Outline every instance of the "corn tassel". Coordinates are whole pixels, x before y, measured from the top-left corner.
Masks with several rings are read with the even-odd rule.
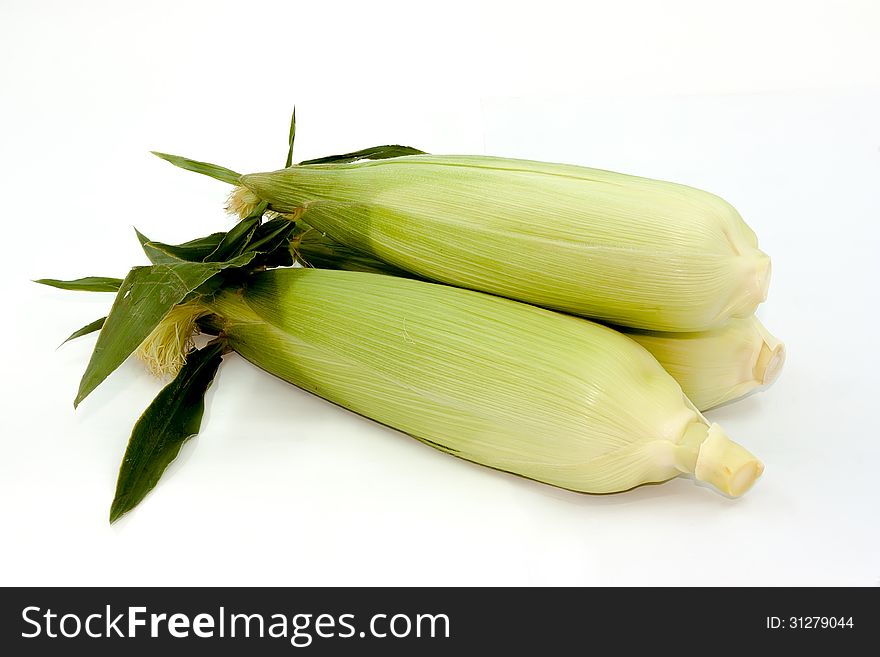
[[[137,349],[136,354],[151,373],[160,378],[168,378],[177,374],[186,360],[186,354],[195,347],[194,337],[198,334],[197,321],[210,312],[199,303],[191,301],[174,306]]]

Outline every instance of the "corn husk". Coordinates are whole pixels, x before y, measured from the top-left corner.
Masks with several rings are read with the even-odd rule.
[[[710,425],[687,399],[676,381],[638,344],[605,326],[493,296],[409,279],[365,273],[311,269],[285,269],[254,274],[242,289],[221,291],[208,304],[229,347],[263,369],[339,405],[411,435],[436,448],[471,461],[572,490],[596,493],[615,492],[689,473],[733,496],[743,494],[764,469],[753,455],[729,439],[718,425]]]
[[[614,327],[646,348],[678,382],[689,399],[702,411],[733,401],[772,384],[781,372],[785,357],[784,344],[770,333],[755,316],[744,319],[732,319],[720,328],[698,332],[653,332],[618,326]],[[313,228],[302,227],[290,244],[294,254],[302,265],[352,271],[365,271],[397,276],[411,276],[407,272],[337,243]]]
[[[416,155],[382,160],[337,164],[300,165],[274,172],[242,176],[231,205],[243,213],[267,201],[271,210],[293,215],[346,246],[426,279],[478,290],[619,325],[658,331],[699,331],[722,326],[729,318],[748,317],[766,296],[770,273],[770,259],[758,249],[755,235],[732,206],[715,195],[683,185],[575,166],[487,157]]]
[[[755,316],[749,318],[731,320],[721,328],[695,333],[661,333],[624,329],[624,333],[647,349],[680,384],[685,393],[698,408],[705,410],[733,401],[770,385],[778,378],[785,360],[785,348],[783,343],[769,332]]]

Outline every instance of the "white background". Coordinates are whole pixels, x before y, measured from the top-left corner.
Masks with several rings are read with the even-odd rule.
[[[877,585],[880,581],[877,287],[880,277],[880,3],[851,1],[479,2],[59,2],[3,0],[0,10],[0,186],[2,190],[2,375],[0,379],[0,584],[220,585],[437,584],[816,584]],[[708,415],[766,462],[766,474],[744,498],[733,501],[684,479],[615,496],[594,497],[566,492],[462,462],[279,382],[232,355],[210,391],[204,427],[141,507],[112,527],[106,522],[117,471],[131,427],[161,385],[129,361],[74,412],[71,403],[95,336],[54,349],[69,332],[105,313],[112,297],[50,290],[28,282],[37,277],[119,276],[143,260],[131,226],[167,242],[181,241],[230,226],[222,211],[225,185],[174,169],[149,155],[150,148],[179,153],[251,172],[283,164],[288,115],[295,102],[299,121],[298,160],[385,143],[402,143],[441,153],[488,153],[576,163],[683,182],[717,192],[738,207],[774,260],[774,281],[760,316],[790,349],[786,370],[773,389]]]

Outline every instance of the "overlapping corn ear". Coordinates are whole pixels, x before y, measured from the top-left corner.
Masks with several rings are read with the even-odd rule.
[[[719,328],[697,332],[654,332],[622,327],[614,327],[646,348],[680,384],[687,397],[702,411],[732,401],[773,383],[780,373],[786,355],[783,343],[772,335],[755,316],[743,319],[732,319]],[[352,271],[366,271],[398,276],[410,276],[407,272],[335,242],[318,230],[303,226],[292,241],[291,248],[296,258],[304,265]]]
[[[583,167],[490,157],[415,155],[372,161],[298,165],[274,172],[240,176],[232,206],[244,214],[267,202],[270,209],[296,217],[351,249],[374,257],[423,278],[482,291],[619,325],[658,331],[701,331],[722,326],[728,319],[749,317],[766,296],[770,273],[770,259],[758,249],[756,237],[733,207],[717,196],[687,186]]]
[[[785,358],[785,345],[770,333],[755,316],[743,319],[732,319],[722,327],[708,331],[692,333],[664,333],[624,329],[624,333],[647,349],[679,383],[692,402],[703,411],[737,399],[773,383],[781,371]]]
[[[441,450],[478,463],[576,491],[611,493],[689,473],[731,495],[741,495],[763,471],[759,460],[727,438],[719,426],[709,424],[683,394],[680,387],[646,350],[613,330],[588,321],[482,293],[404,278],[359,272],[296,268],[254,273],[240,289],[223,289],[207,303],[231,348],[261,368],[337,404],[409,434]]]

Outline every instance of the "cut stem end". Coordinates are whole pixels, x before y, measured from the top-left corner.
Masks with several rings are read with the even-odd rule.
[[[785,362],[786,352],[784,343],[772,335],[761,323],[756,321],[755,323],[763,339],[763,343],[754,369],[755,379],[765,386],[771,385],[778,377]]]
[[[701,444],[696,462],[694,474],[698,480],[711,484],[722,492],[733,497],[738,497],[745,493],[763,473],[764,466],[757,458],[740,445],[730,440],[718,424],[712,424],[709,428],[706,440]]]

